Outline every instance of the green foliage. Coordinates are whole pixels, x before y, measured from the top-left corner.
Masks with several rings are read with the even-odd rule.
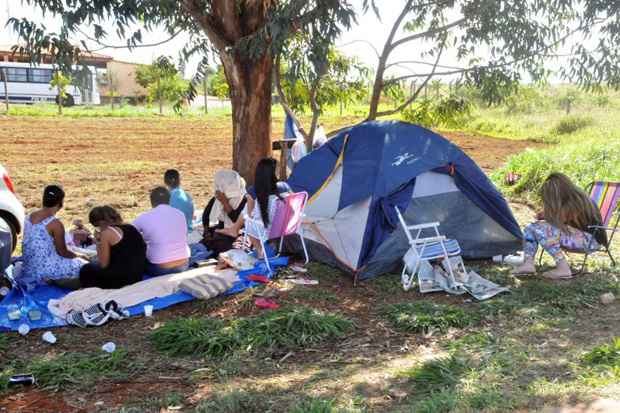
[[[610,344],[603,344],[595,347],[580,358],[580,365],[583,370],[581,373],[581,379],[585,381],[588,385],[595,386],[599,386],[617,382],[620,377],[620,338],[615,337]]]
[[[151,341],[158,350],[174,355],[204,355],[214,358],[221,358],[239,351],[257,351],[276,352],[302,348],[341,336],[352,328],[352,322],[338,315],[332,314],[325,314],[307,307],[299,306],[295,307],[286,307],[249,318],[243,318],[227,322],[213,319],[182,319],[169,322],[151,334]]]
[[[208,91],[209,95],[215,96],[221,99],[225,99],[229,97],[230,93],[229,87],[224,71],[223,66],[219,65],[216,71],[213,75],[209,77],[208,84]]]
[[[561,135],[570,134],[576,132],[593,124],[593,120],[591,117],[577,116],[567,116],[559,121],[556,126],[552,129],[552,133],[556,135]]]
[[[541,109],[545,104],[545,96],[541,93],[540,89],[534,86],[520,86],[517,92],[512,94],[505,98],[504,103],[507,115],[524,114],[530,114],[537,110]]]
[[[61,71],[57,70],[53,73],[50,83],[50,87],[56,89],[58,93],[57,96],[57,100],[58,114],[62,114],[62,109],[68,96],[66,91],[72,80],[70,76],[63,74]]]
[[[514,94],[518,91],[520,77],[518,73],[512,72],[506,72],[499,68],[487,68],[481,67],[466,73],[468,83],[477,89],[482,100],[490,105],[496,105],[501,103],[508,97]]]
[[[404,120],[416,124],[429,128],[441,126],[451,128],[464,124],[471,115],[472,105],[466,98],[457,96],[452,94],[448,96],[437,99],[422,99],[405,109],[402,114]]]
[[[449,305],[436,304],[426,301],[421,302],[396,304],[387,306],[382,310],[382,314],[397,330],[405,332],[424,333],[433,330],[437,330],[444,332],[451,328],[463,328],[473,324],[476,320],[472,315],[457,307]]]
[[[555,146],[547,149],[530,149],[509,158],[506,165],[493,173],[492,178],[496,185],[500,186],[504,192],[510,196],[519,195],[536,202],[538,201],[538,194],[543,183],[551,172],[560,171],[568,176],[579,186],[584,188],[594,180],[620,180],[620,142],[589,139],[579,143]],[[515,185],[506,186],[504,179],[507,172],[513,172],[522,176]]]
[[[293,39],[284,56],[286,58],[282,64],[282,88],[288,104],[295,112],[302,112],[311,107],[311,97],[313,89],[316,89],[315,94],[316,103],[320,113],[328,105],[342,104],[345,108],[349,104],[362,101],[367,95],[368,89],[365,81],[370,70],[355,58],[347,57],[334,48],[329,48],[323,58],[313,57],[305,37]]]
[[[611,344],[604,344],[596,347],[582,356],[581,360],[584,365],[593,366],[605,366],[611,368],[615,367],[620,368],[620,337],[615,337]]]
[[[176,111],[178,111],[184,102],[189,90],[189,82],[182,79],[182,75],[177,68],[171,58],[164,56],[159,56],[151,65],[140,65],[136,71],[136,80],[139,85],[147,89],[149,93],[149,101],[158,101],[160,104],[160,115],[162,112],[164,102],[169,102],[173,104]]]

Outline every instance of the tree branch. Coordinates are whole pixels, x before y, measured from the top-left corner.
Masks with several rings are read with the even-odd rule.
[[[354,40],[350,42],[335,46],[339,49],[346,46],[357,43],[363,43],[369,45],[373,50],[378,58],[380,58],[380,54],[376,47],[370,42],[366,40],[358,39],[359,40]]]
[[[446,41],[444,41],[440,49],[432,71],[421,85],[416,91],[413,95],[397,108],[392,110],[382,112],[378,112],[376,116],[388,116],[392,115],[401,111],[415,101],[423,89],[428,83],[434,75],[440,59],[443,53]]]
[[[447,31],[464,23],[468,19],[464,18],[460,19],[446,25],[425,31],[426,32],[417,33],[403,38],[391,44],[391,49],[390,51],[403,44],[418,39],[427,37]]]
[[[399,61],[391,63],[387,65],[386,64],[385,70],[389,69],[390,67],[411,64],[421,65],[434,66],[434,64],[429,62],[421,61],[414,61],[408,60],[410,61]],[[456,70],[460,69],[464,69],[464,68],[452,66],[438,65],[436,66],[439,68]]]
[[[159,42],[147,44],[138,44],[133,46],[127,45],[112,45],[106,44],[95,38],[89,35],[82,30],[79,27],[75,29],[81,34],[88,40],[92,41],[98,44],[101,48],[89,50],[87,51],[92,52],[97,52],[108,48],[113,49],[129,49],[149,47],[153,47],[162,45],[172,40],[178,36],[183,30],[178,30],[172,34],[169,38]]]

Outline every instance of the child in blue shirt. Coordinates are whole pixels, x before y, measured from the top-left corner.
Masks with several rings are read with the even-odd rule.
[[[192,225],[194,213],[194,207],[193,200],[190,194],[185,191],[180,187],[181,181],[179,172],[174,169],[168,169],[164,175],[164,182],[170,192],[170,206],[179,210],[185,215],[188,231],[192,231]]]

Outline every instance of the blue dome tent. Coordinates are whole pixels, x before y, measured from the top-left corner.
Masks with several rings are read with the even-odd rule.
[[[341,131],[320,148],[302,159],[295,168],[288,182],[294,191],[307,191],[310,197],[306,208],[305,235],[313,259],[337,266],[352,274],[358,279],[367,279],[383,273],[397,270],[408,247],[404,232],[399,226],[394,206],[405,212],[405,219],[412,224],[439,221],[442,234],[459,241],[464,257],[474,259],[512,253],[520,248],[522,236],[520,229],[506,201],[478,166],[458,147],[436,133],[416,125],[394,121],[363,123]]]

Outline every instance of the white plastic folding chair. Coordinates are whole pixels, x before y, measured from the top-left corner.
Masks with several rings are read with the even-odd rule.
[[[278,202],[269,233],[266,230],[261,219],[254,219],[246,214],[244,215],[245,227],[245,238],[250,234],[256,237],[260,242],[263,254],[268,271],[271,272],[271,268],[265,244],[271,240],[279,239],[278,257],[281,254],[284,238],[289,235],[299,235],[304,253],[306,265],[309,261],[309,258],[303,235],[302,219],[304,215],[304,209],[309,195],[305,192],[299,192],[286,195]]]
[[[395,207],[399,220],[407,238],[410,247],[403,258],[404,264],[403,270],[401,274],[401,279],[404,290],[409,290],[413,284],[413,282],[422,261],[428,261],[441,259],[445,259],[445,266],[452,285],[458,285],[455,279],[454,270],[460,270],[466,272],[462,260],[458,260],[457,266],[461,266],[464,268],[453,268],[452,261],[448,258],[460,255],[461,251],[458,241],[447,238],[439,233],[439,222],[434,222],[415,225],[408,225],[398,207]],[[429,237],[421,237],[425,230],[434,233]]]

